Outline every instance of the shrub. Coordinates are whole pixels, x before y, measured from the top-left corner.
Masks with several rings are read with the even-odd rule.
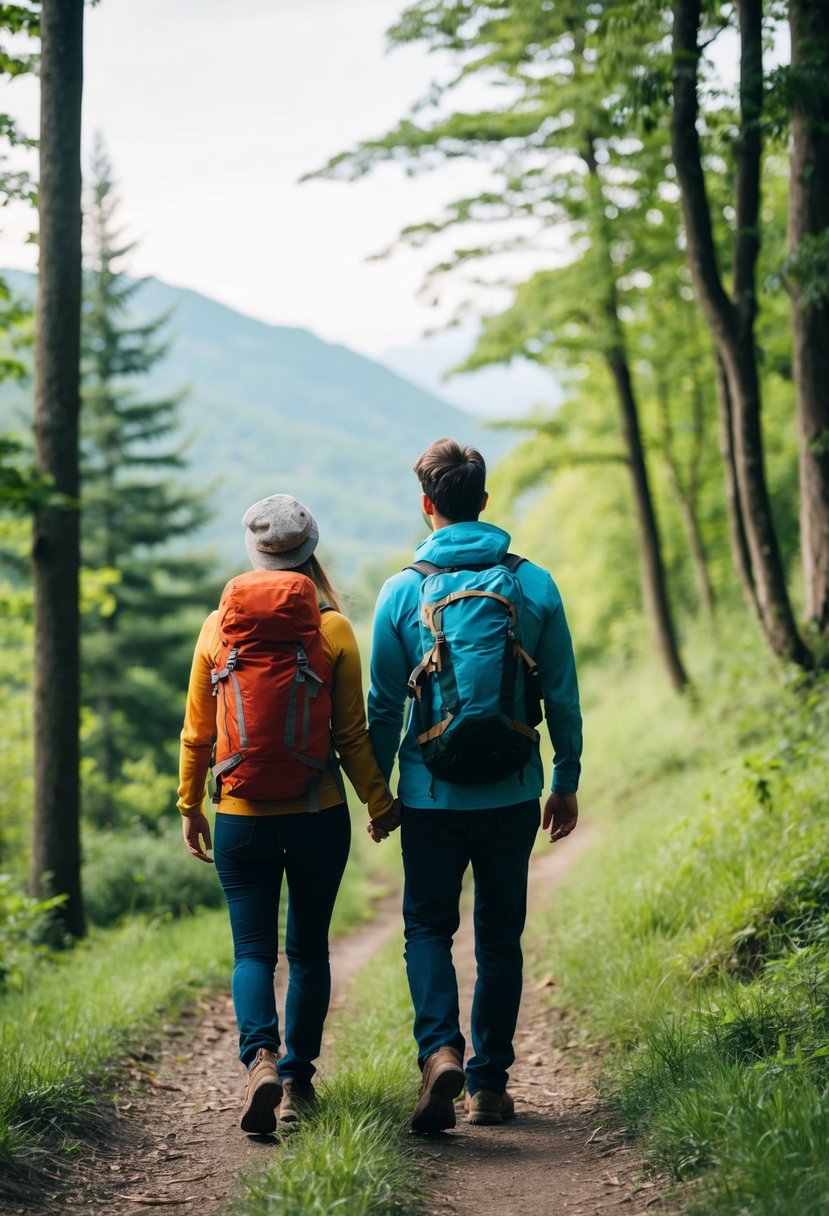
[[[214,867],[197,861],[186,853],[177,823],[161,836],[138,829],[129,832],[88,830],[84,837],[84,897],[88,916],[95,925],[111,925],[126,915],[138,912],[179,915],[203,907],[216,907],[222,905],[223,897]]]
[[[0,992],[5,988],[20,987],[25,977],[38,965],[52,955],[49,949],[41,943],[45,926],[53,910],[65,900],[64,895],[41,900],[31,899],[15,885],[11,875],[0,875]]]

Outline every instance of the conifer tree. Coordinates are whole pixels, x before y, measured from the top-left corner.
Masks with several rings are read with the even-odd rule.
[[[91,194],[87,211],[89,242],[86,267],[82,335],[82,554],[84,567],[110,572],[110,594],[102,611],[86,619],[83,639],[84,703],[96,716],[88,748],[97,765],[98,780],[86,783],[85,810],[104,823],[114,821],[113,787],[125,759],[151,752],[164,765],[165,747],[178,731],[193,623],[184,610],[210,601],[205,582],[206,561],[180,544],[205,521],[204,496],[189,489],[177,474],[184,464],[179,431],[181,394],[156,398],[142,391],[147,378],[167,354],[168,314],[138,325],[129,314],[142,281],[128,278],[122,268],[135,243],[124,240],[117,221],[118,203],[109,159],[99,138],[93,156]]]

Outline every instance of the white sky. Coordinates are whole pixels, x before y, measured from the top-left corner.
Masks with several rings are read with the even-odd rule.
[[[361,139],[380,135],[400,119],[448,64],[417,45],[386,53],[385,29],[399,16],[406,0],[103,0],[87,10],[84,115],[85,168],[95,130],[103,132],[123,202],[121,215],[129,235],[141,241],[128,269],[195,289],[272,323],[302,326],[372,355],[415,343],[423,331],[445,322],[472,290],[457,281],[445,290],[439,308],[430,308],[416,298],[427,268],[451,247],[451,238],[419,250],[401,249],[384,262],[365,261],[391,243],[403,226],[436,216],[445,201],[480,189],[488,181],[484,164],[461,160],[412,178],[398,165],[385,165],[357,183],[319,181],[298,185],[298,178]],[[0,215],[0,266],[35,269],[36,249],[25,241],[35,217],[12,206]],[[15,115],[30,134],[38,134],[37,81],[24,78],[0,84],[0,110]],[[723,78],[732,77],[737,54],[726,38],[713,49]],[[538,268],[538,254],[502,259],[497,269],[512,274]],[[478,291],[475,308],[505,302],[504,295],[484,301]]]
[[[411,345],[425,329],[448,317],[451,296],[439,311],[417,302],[414,295],[438,250],[401,251],[385,262],[366,263],[366,257],[389,244],[403,225],[433,216],[443,202],[484,183],[483,167],[457,163],[436,173],[410,178],[398,166],[385,166],[357,183],[314,182],[299,186],[297,178],[360,139],[384,133],[424,91],[442,64],[418,46],[385,53],[385,30],[404,7],[401,0],[104,0],[87,11],[84,113],[85,166],[94,130],[101,130],[114,165],[127,232],[141,241],[129,270],[193,288],[270,322],[308,327],[323,336],[375,355],[391,345]],[[34,269],[36,250],[24,242],[33,218],[10,207],[0,218],[0,266]],[[1,108],[17,116],[30,134],[37,134],[37,85],[22,78],[2,86]]]

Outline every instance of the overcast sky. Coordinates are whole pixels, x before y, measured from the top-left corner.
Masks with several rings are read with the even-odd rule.
[[[384,133],[422,93],[442,63],[415,46],[385,53],[385,30],[401,11],[403,0],[106,0],[87,10],[84,134],[87,166],[93,131],[101,131],[115,166],[128,233],[141,241],[130,269],[196,289],[270,322],[306,326],[323,336],[376,355],[390,345],[407,345],[448,313],[427,308],[414,297],[434,253],[404,250],[389,261],[366,263],[366,257],[389,244],[403,225],[434,215],[442,202],[484,181],[480,167],[456,164],[439,173],[410,178],[397,166],[387,166],[356,184],[320,182],[299,185],[297,179],[358,139]],[[0,265],[34,268],[35,249],[23,243],[32,217],[7,211],[0,219]],[[37,132],[37,83],[23,79],[3,85],[2,109],[19,116],[28,132]]]

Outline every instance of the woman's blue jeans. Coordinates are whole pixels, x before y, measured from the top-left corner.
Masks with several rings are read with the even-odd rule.
[[[472,1057],[466,1064],[467,1087],[471,1095],[483,1088],[503,1093],[514,1058],[513,1042],[521,996],[523,959],[520,941],[525,922],[529,858],[540,823],[540,806],[537,800],[511,806],[474,810],[404,808],[401,828],[405,883],[403,904],[407,974],[415,1013],[414,1030],[420,1063],[442,1046],[452,1046],[464,1058],[465,1042],[459,1026],[458,985],[452,959],[452,941],[460,923],[459,906],[463,876],[471,863],[474,880],[474,924],[477,976],[471,1010]]]
[[[320,1053],[322,1030],[330,999],[328,932],[334,904],[349,851],[351,830],[348,809],[344,803],[319,812],[256,817],[216,814],[213,857],[227,901],[234,945],[232,992],[239,1033],[239,1053],[243,1064],[250,1065],[261,1047],[276,1052],[281,1044],[274,989],[274,976],[278,952],[278,914],[283,873],[288,883],[288,905],[285,948],[289,969],[284,1032],[285,1055],[279,1062],[279,1077],[307,1085],[315,1071],[313,1063]]]

